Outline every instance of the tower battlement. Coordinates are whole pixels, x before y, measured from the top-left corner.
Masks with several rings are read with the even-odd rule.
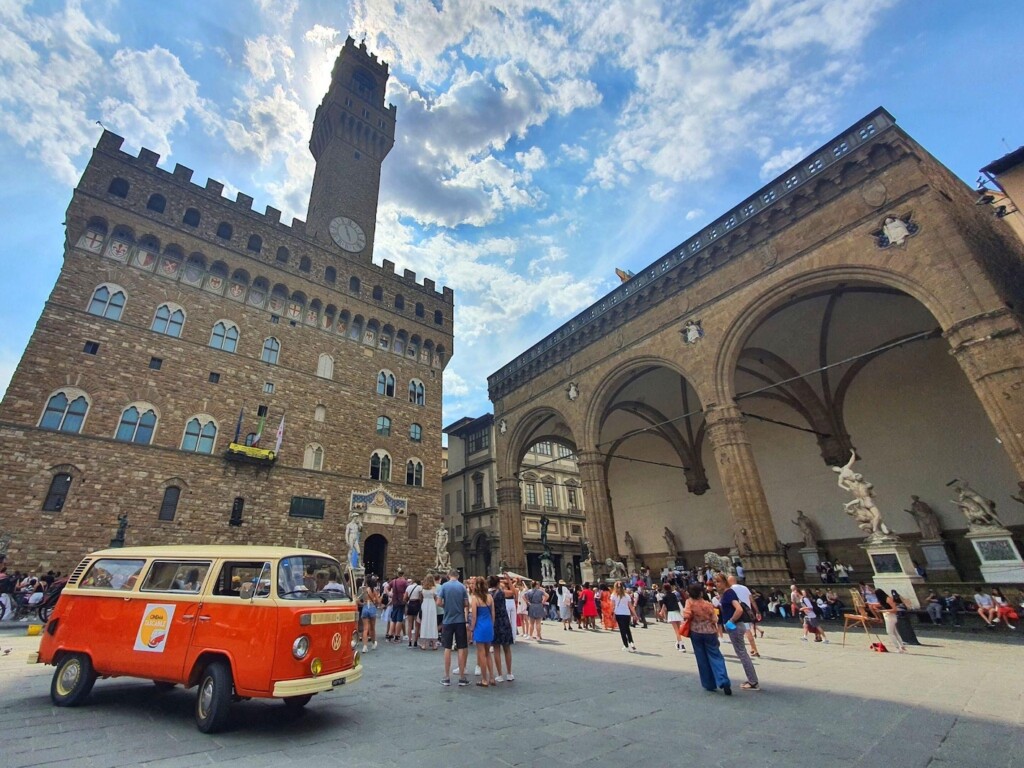
[[[290,224],[281,223],[281,210],[268,205],[262,213],[253,209],[253,196],[239,191],[234,199],[224,196],[224,183],[209,177],[204,185],[193,181],[194,170],[178,162],[171,171],[159,166],[160,154],[146,147],[141,147],[137,156],[122,149],[124,138],[105,128],[94,149],[106,157],[150,175],[155,175],[163,183],[171,183],[186,189],[188,193],[198,196],[196,206],[203,215],[215,215],[212,208],[204,210],[203,202],[226,207],[234,213],[242,215],[259,226],[268,226],[285,237],[296,237],[321,250],[320,246],[307,234],[305,220],[293,217]],[[442,298],[445,304],[454,304],[453,290],[444,286],[438,291],[434,281],[426,277],[419,283],[415,271],[405,269],[400,273],[391,261],[385,259],[381,265],[370,263],[363,266],[379,272],[404,285],[427,291]],[[94,161],[90,160],[83,177],[83,182],[90,174]]]

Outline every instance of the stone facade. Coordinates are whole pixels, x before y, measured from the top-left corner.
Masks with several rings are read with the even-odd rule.
[[[623,514],[658,522],[680,532],[689,558],[701,553],[685,542],[701,540],[705,548],[739,552],[753,581],[778,585],[788,580],[787,543],[795,539],[788,521],[796,512],[772,506],[806,496],[831,508],[829,523],[843,552],[856,541],[829,468],[844,446],[873,442],[876,463],[864,469],[892,477],[886,520],[902,514],[897,507],[927,479],[935,505],[945,504],[944,483],[977,457],[958,451],[949,426],[971,438],[984,433],[985,458],[968,471],[980,472],[993,465],[1000,499],[1007,499],[1024,470],[1024,343],[1021,338],[1024,277],[1021,246],[1007,226],[976,206],[974,194],[901,130],[887,111],[876,110],[489,377],[496,418],[507,420],[507,434],[496,437],[502,556],[511,565],[523,564],[521,497],[514,479],[527,447],[546,436],[577,446],[593,542],[599,559],[622,553]],[[956,365],[930,359],[938,374],[974,393],[981,421],[952,419],[959,409],[929,415],[932,431],[921,431],[919,421],[903,424],[889,405],[902,392],[909,412],[925,371],[898,371],[873,385],[879,392],[856,413],[860,429],[843,431],[842,395],[819,370],[859,371],[872,359],[889,360],[873,349],[882,342],[899,349],[902,317],[920,319],[914,341],[945,345]],[[799,307],[821,292],[830,312],[857,291],[875,292],[867,312],[848,320],[842,341],[859,362],[843,362],[827,353],[836,340],[818,333],[828,323],[807,324]],[[763,444],[761,424],[747,417],[751,392],[763,386],[774,388],[775,404],[792,404],[787,423],[775,416],[773,444]],[[771,337],[774,349],[755,350],[749,342],[783,310],[792,318]],[[800,464],[772,465],[770,459],[782,448],[801,452]],[[930,466],[921,463],[932,439],[943,441],[944,450]],[[828,412],[813,413],[813,395],[825,402]],[[922,474],[900,477],[900,464]],[[789,350],[796,356],[792,365],[781,358]],[[810,445],[818,464],[805,460]],[[911,304],[889,307],[890,298]]]
[[[395,274],[392,263],[372,264],[372,221],[363,206],[358,214],[370,236],[364,253],[351,253],[309,233],[300,219],[284,226],[278,211],[252,212],[250,196],[225,199],[221,183],[191,184],[192,171],[179,165],[170,173],[157,167],[158,155],[144,148],[136,158],[121,151],[121,138],[104,131],[69,205],[64,265],[0,407],[0,521],[12,540],[8,559],[20,567],[69,569],[87,551],[109,545],[121,513],[128,513],[127,544],[226,542],[309,546],[342,556],[351,495],[381,488],[393,499],[394,519],[367,523],[363,535],[385,537],[387,567],[423,568],[433,564],[433,544],[423,536],[440,524],[442,374],[452,351],[453,293],[411,273]],[[360,167],[331,165],[330,158],[355,150],[340,131],[322,146],[316,175],[329,190],[342,182],[357,195],[376,194],[383,152],[363,155]],[[377,79],[375,111],[394,120],[394,108],[382,105],[386,70],[350,39],[341,52],[325,105],[345,97],[348,78],[356,67]],[[224,458],[244,408],[239,442],[256,431],[260,410],[265,412],[261,447],[274,449],[277,428],[284,418],[282,447],[271,464],[242,463]],[[88,411],[78,431],[41,428],[47,403],[58,392],[87,401]],[[157,418],[151,441],[141,444],[115,439],[130,405]],[[186,429],[192,419],[217,430],[211,453],[185,451]],[[323,519],[291,515],[294,497],[323,500]],[[43,511],[56,476],[70,476],[70,490],[54,510]],[[390,481],[371,476],[371,453],[386,452],[391,462]],[[181,490],[174,515],[159,514],[169,486]],[[223,332],[237,334],[233,351],[224,348]],[[119,308],[101,299],[120,294],[125,299]],[[310,207],[336,205],[313,195]],[[237,499],[242,499],[240,518],[230,521]],[[179,336],[167,334],[181,320]],[[172,317],[162,322],[160,306]]]

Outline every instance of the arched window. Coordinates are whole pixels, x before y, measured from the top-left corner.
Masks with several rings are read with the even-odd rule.
[[[228,321],[218,321],[213,328],[209,345],[210,347],[232,353],[236,351],[239,334],[237,325]]]
[[[133,405],[123,411],[120,422],[115,435],[116,440],[125,442],[149,445],[152,441],[157,421],[157,416],[154,409],[145,405],[139,406]]]
[[[233,233],[233,228],[228,222],[222,222],[217,226],[216,234],[220,239],[231,240]]]
[[[382,450],[378,450],[373,452],[370,459],[370,478],[384,482],[390,482],[391,466],[391,459],[388,453]]]
[[[401,294],[395,295],[394,304],[395,308],[399,310],[404,310],[405,304],[404,298]]]
[[[415,308],[415,316],[422,318],[425,316],[425,309],[423,303],[416,303]]]
[[[412,379],[409,384],[409,402],[418,405],[425,405],[425,391],[424,384],[417,379]]]
[[[128,182],[122,178],[114,178],[111,182],[108,188],[108,193],[121,198],[126,198],[128,194],[130,186]]]
[[[280,350],[280,343],[275,337],[270,337],[266,339],[262,349],[261,360],[271,364],[277,364]]]
[[[173,521],[175,517],[178,503],[180,498],[181,488],[177,486],[169,486],[165,489],[158,515],[158,520],[167,521]]]
[[[39,428],[71,433],[80,433],[90,405],[86,395],[76,390],[62,390],[51,396],[47,404],[39,424]]]
[[[391,397],[395,397],[395,377],[389,370],[383,370],[379,372],[377,380],[377,394]]]
[[[303,272],[310,272],[311,268],[311,260],[307,257],[303,257],[300,259],[299,270]]]
[[[320,423],[324,423],[326,419],[326,408],[323,404],[319,404],[315,407],[314,416],[314,421]]]
[[[350,278],[349,285],[349,291],[353,294],[359,294],[361,286],[360,285],[360,281],[358,277],[354,276]]]
[[[441,310],[436,310],[434,313],[434,323],[437,325],[443,325],[444,317],[443,319],[443,314]]]
[[[180,450],[188,452],[207,454],[213,453],[217,432],[217,425],[210,416],[197,416],[188,421]]]
[[[413,441],[420,442],[422,438],[422,426],[416,423],[411,423],[409,431],[409,436]]]
[[[183,223],[192,227],[198,227],[201,218],[198,209],[190,208],[185,211],[183,218]]]
[[[329,284],[333,285],[336,284],[337,275],[335,268],[331,267],[327,267],[325,270],[325,281]]]
[[[327,379],[333,379],[334,360],[331,356],[325,353],[321,353],[318,359],[317,372],[317,376]]]
[[[180,338],[185,320],[185,313],[181,308],[171,304],[163,304],[158,309],[155,315],[151,326],[151,330],[173,337]]]
[[[151,234],[146,234],[141,237],[139,241],[139,246],[141,249],[149,251],[153,253],[159,253],[160,249],[160,240]]]
[[[248,252],[260,253],[262,248],[262,240],[260,236],[256,235],[251,235],[248,240],[247,247]]]
[[[164,213],[166,206],[166,199],[161,194],[152,194],[147,202],[147,209],[159,213]]]
[[[287,248],[283,246],[278,248],[276,255],[276,261],[283,264],[288,263],[290,254]]]
[[[119,320],[126,301],[126,295],[123,289],[119,286],[111,284],[105,284],[96,288],[90,301],[87,311],[91,314],[113,320]]]
[[[379,416],[377,420],[376,433],[379,436],[390,436],[391,432],[391,418],[384,416]]]
[[[323,447],[318,444],[312,443],[306,446],[304,453],[303,468],[318,471],[323,470],[324,451]]]
[[[411,459],[407,462],[406,481],[406,485],[417,486],[423,486],[423,464],[419,461],[415,459]]]
[[[383,291],[381,286],[374,286],[372,293],[372,298],[377,301],[381,301],[383,298]]]
[[[59,473],[52,478],[47,494],[42,507],[43,511],[61,511],[64,505],[72,483],[72,476],[67,473]]]

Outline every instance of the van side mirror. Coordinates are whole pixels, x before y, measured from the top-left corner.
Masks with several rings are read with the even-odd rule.
[[[245,600],[249,600],[253,598],[255,587],[254,583],[248,582],[241,586],[239,593],[241,599]]]

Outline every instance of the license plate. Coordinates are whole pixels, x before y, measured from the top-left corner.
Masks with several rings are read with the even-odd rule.
[[[332,687],[335,687],[346,684],[346,679],[344,678],[339,678],[341,679],[337,679],[332,682]]]

